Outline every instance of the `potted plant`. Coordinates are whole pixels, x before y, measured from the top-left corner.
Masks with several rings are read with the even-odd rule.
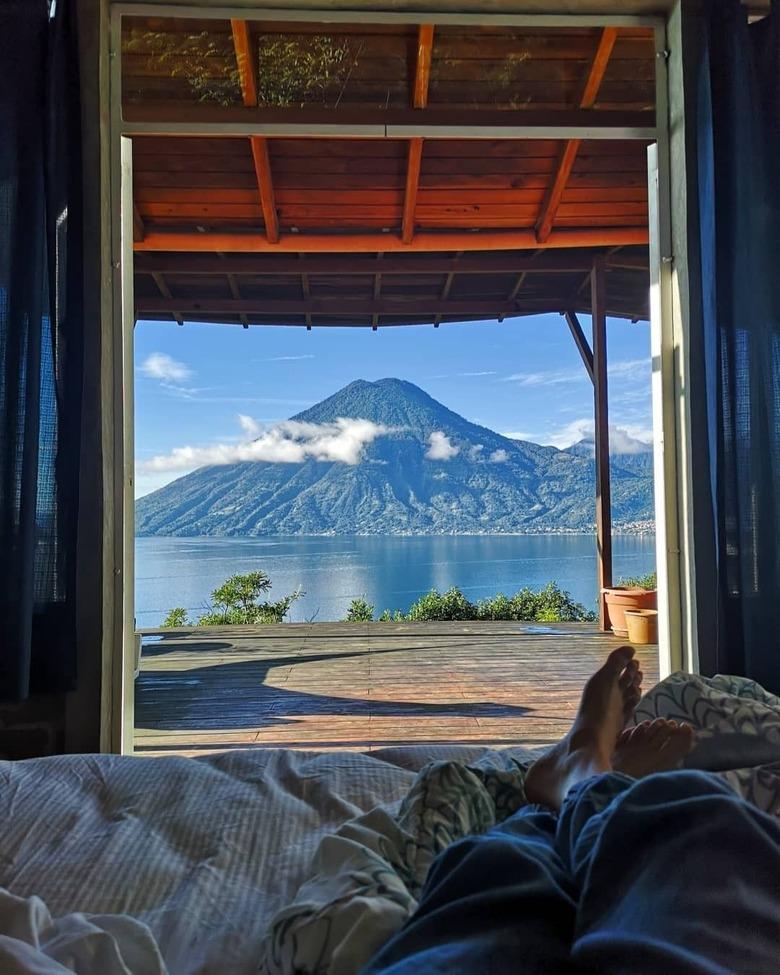
[[[625,615],[627,610],[656,610],[657,606],[656,574],[652,573],[645,576],[619,580],[618,586],[604,588],[602,592],[605,599],[610,624],[615,635],[624,638],[628,638],[628,629]]]

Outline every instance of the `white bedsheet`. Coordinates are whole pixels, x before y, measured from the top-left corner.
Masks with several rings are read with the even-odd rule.
[[[352,818],[380,803],[395,803],[406,794],[418,770],[432,759],[475,760],[484,750],[457,746],[385,750],[370,756],[355,753],[325,754],[283,751],[238,751],[200,759],[73,756],[0,764],[0,886],[19,898],[39,897],[53,919],[73,913],[130,915],[147,925],[172,975],[206,973],[240,975],[256,971],[262,942],[269,919],[295,896],[321,838]]]

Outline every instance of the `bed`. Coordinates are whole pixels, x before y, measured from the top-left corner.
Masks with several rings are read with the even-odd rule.
[[[69,756],[0,764],[0,966],[2,972],[172,973],[339,972],[357,971],[364,954],[389,936],[413,909],[430,859],[457,836],[481,831],[522,805],[522,773],[535,754],[519,746],[499,751],[452,746],[396,748],[365,754],[243,749],[198,759]],[[699,678],[679,674],[661,683],[644,698],[637,718],[662,715],[691,721],[700,734],[691,764],[721,771],[737,790],[769,812],[780,815],[780,700],[751,682],[736,678]]]

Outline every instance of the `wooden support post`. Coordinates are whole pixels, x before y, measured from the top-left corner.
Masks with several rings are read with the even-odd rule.
[[[565,311],[564,315],[587,372],[592,383],[595,383],[594,372],[594,359],[592,351],[575,312],[571,311]]]
[[[606,286],[605,263],[603,255],[595,257],[591,278],[595,428],[596,512],[598,562],[597,571],[599,598],[599,625],[602,630],[607,630],[610,626],[602,589],[612,586],[612,549],[609,426],[607,360],[606,311]]]

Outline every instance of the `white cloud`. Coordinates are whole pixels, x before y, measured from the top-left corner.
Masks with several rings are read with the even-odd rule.
[[[258,437],[262,434],[264,428],[262,424],[250,416],[243,414],[238,414],[238,418],[239,424],[246,435],[254,439]]]
[[[509,439],[538,443],[539,442],[538,438],[540,435],[525,431],[507,431],[500,434]]]
[[[481,454],[484,450],[484,444],[475,444],[470,447],[469,452],[469,460],[475,461],[479,459]]]
[[[281,463],[301,463],[308,459],[343,463],[354,465],[360,462],[365,447],[379,437],[391,433],[392,429],[363,419],[339,418],[333,422],[320,424],[288,420],[268,429],[264,429],[250,417],[240,414],[239,422],[245,434],[253,439],[236,444],[222,443],[201,447],[184,446],[175,448],[168,454],[156,456],[139,464],[138,468],[141,473],[176,471],[189,471],[202,466],[223,465],[249,461],[261,461]]]
[[[441,431],[435,431],[430,434],[428,440],[430,445],[425,454],[426,458],[433,460],[447,461],[459,454],[460,448],[452,444],[448,436]]]
[[[190,368],[181,362],[164,353],[156,352],[150,354],[141,365],[140,370],[147,377],[169,383],[182,383],[189,379],[192,375]]]
[[[573,370],[554,370],[526,373],[515,373],[508,376],[502,377],[501,381],[512,382],[524,387],[553,386],[569,384],[580,381],[589,381],[584,368]],[[651,359],[637,359],[620,361],[608,364],[608,376],[612,379],[620,379],[640,381],[646,381],[649,389],[651,366]]]
[[[610,453],[615,454],[633,454],[646,452],[652,448],[653,432],[650,428],[630,424],[621,426],[610,426]],[[540,438],[541,443],[564,449],[583,440],[594,440],[594,420],[582,418],[573,421],[551,434]]]
[[[505,463],[508,459],[508,452],[504,449],[497,449],[491,453],[489,459],[491,463]]]

